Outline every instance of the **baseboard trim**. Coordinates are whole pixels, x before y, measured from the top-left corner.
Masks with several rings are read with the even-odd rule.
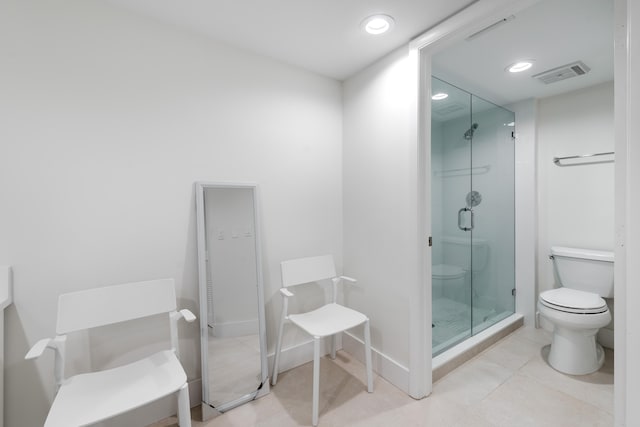
[[[409,369],[393,359],[373,347],[372,348],[372,363],[374,372],[404,392],[409,394]],[[365,363],[364,342],[348,332],[344,332],[342,340],[343,350],[347,352],[363,364]]]
[[[197,378],[188,382],[189,393],[190,407],[194,407],[198,405],[202,402],[202,382],[201,378]]]
[[[313,361],[313,339],[311,339],[282,349],[280,354],[279,367],[279,373],[289,370],[307,363]],[[322,356],[329,354],[331,349],[331,338],[321,339],[320,350],[321,357]],[[267,354],[267,360],[269,372],[269,377],[273,378],[273,369],[274,353]],[[338,334],[336,341],[336,350],[342,349],[342,337]]]
[[[409,393],[409,369],[373,347],[372,348],[372,364],[373,371],[407,394]],[[311,340],[281,350],[279,372],[282,372],[313,361],[313,341]],[[355,359],[364,364],[364,342],[347,331],[337,336],[337,350],[341,349],[352,355]],[[329,354],[330,350],[330,343],[329,339],[324,339],[321,344],[321,355]],[[273,361],[274,353],[268,354],[268,360],[270,376],[273,374]]]

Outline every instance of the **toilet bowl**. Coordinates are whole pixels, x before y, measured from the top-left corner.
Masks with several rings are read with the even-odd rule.
[[[597,371],[604,362],[604,349],[595,341],[598,330],[611,322],[611,314],[603,297],[613,297],[613,253],[609,252],[573,248],[551,247],[551,256],[562,287],[542,292],[539,296],[537,308],[541,316],[553,324],[554,328],[548,362],[555,370],[572,375],[583,375]]]
[[[597,371],[604,362],[604,352],[602,348],[595,340],[599,329],[607,325],[611,320],[611,316],[605,301],[597,294],[566,288],[558,288],[541,293],[539,298],[538,307],[539,313],[554,325],[553,339],[548,358],[549,364],[557,370],[572,375],[582,375]]]

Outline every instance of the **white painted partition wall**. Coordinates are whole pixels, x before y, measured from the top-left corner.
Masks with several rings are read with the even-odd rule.
[[[640,257],[640,226],[637,219],[640,207],[640,162],[639,125],[640,109],[640,83],[637,78],[640,73],[640,30],[636,24],[640,23],[640,4],[635,0],[615,0],[616,25],[615,50],[615,149],[616,153],[615,226],[616,241],[615,254],[615,297],[618,302],[615,313],[615,367],[614,388],[615,402],[614,411],[616,427],[628,427],[640,425],[640,407],[637,403],[640,396],[640,322],[640,312],[637,308],[637,303],[640,299],[640,268],[637,262]]]
[[[350,307],[370,316],[374,370],[405,392],[409,392],[409,322],[410,288],[419,281],[416,242],[418,238],[416,198],[417,172],[416,149],[410,140],[409,103],[411,98],[410,71],[407,47],[402,47],[343,83],[344,130],[343,153],[343,250],[344,274],[357,278],[363,285],[363,292],[351,291],[345,298]],[[346,334],[342,341],[345,349],[358,355],[361,344]],[[362,342],[362,335],[357,335],[357,340]]]
[[[50,363],[22,361],[29,345],[42,336],[53,335],[57,296],[66,292],[157,277],[175,277],[179,305],[198,311],[194,181],[259,182],[263,225],[265,292],[268,343],[273,343],[280,309],[280,260],[321,253],[334,253],[339,272],[342,266],[342,198],[341,181],[342,103],[340,82],[264,58],[123,10],[108,2],[70,2],[62,9],[51,2],[13,0],[2,2],[0,29],[13,37],[0,37],[0,52],[11,52],[12,59],[0,66],[0,109],[2,120],[2,160],[0,171],[0,263],[14,266],[14,304],[6,311],[5,384],[12,392],[5,395],[5,422],[7,426],[41,426],[53,392]],[[200,389],[199,327],[191,324],[181,326],[181,357],[197,403]],[[148,425],[176,412],[169,404],[138,409],[117,425]],[[69,374],[91,363],[94,368],[106,366],[122,355],[124,343],[113,351],[80,353]],[[300,349],[302,364],[312,359],[313,347],[306,345],[305,336],[292,330],[284,339],[285,348]],[[150,326],[151,333],[141,337],[152,347],[166,339]]]
[[[7,266],[0,266],[0,427],[3,427],[4,412],[3,408],[4,394],[4,378],[3,374],[4,370],[4,311],[12,302],[12,285],[11,281],[12,277],[11,267]]]

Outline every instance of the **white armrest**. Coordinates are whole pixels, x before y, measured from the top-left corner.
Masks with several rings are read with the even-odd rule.
[[[11,266],[0,266],[0,311],[7,307],[12,303],[12,281]],[[0,315],[2,315],[1,311]]]
[[[196,316],[189,310],[187,309],[183,309],[178,312],[180,313],[185,320],[185,321],[190,323],[196,320]]]
[[[356,283],[357,281],[358,280],[347,276],[340,276],[340,279],[353,283]]]
[[[39,357],[43,354],[45,349],[49,348],[55,351],[54,373],[56,388],[56,393],[64,379],[66,335],[57,335],[56,337],[43,339],[39,340],[28,352],[25,357],[26,360],[34,359]]]
[[[45,338],[47,339],[42,339],[37,342],[28,352],[25,357],[25,361],[26,360],[34,359],[39,357],[43,354],[45,350],[53,340],[52,338]]]
[[[28,352],[25,357],[26,360],[34,359],[39,357],[43,354],[45,349],[48,348],[55,350],[58,356],[63,356],[66,339],[66,335],[59,335],[53,338],[48,338],[39,340]]]
[[[290,297],[294,296],[294,294],[288,290],[284,288],[280,288],[280,293],[285,297]]]
[[[181,309],[183,310],[170,312],[169,316],[170,320],[170,332],[172,348],[179,360],[180,358],[178,342],[178,322],[180,318],[184,318],[188,322],[193,322],[196,318],[194,314],[190,310],[186,309]]]

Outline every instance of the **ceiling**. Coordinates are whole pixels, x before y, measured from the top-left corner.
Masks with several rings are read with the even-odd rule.
[[[495,103],[503,105],[525,99],[546,97],[613,80],[614,16],[613,0],[543,0],[530,7],[514,14],[515,18],[470,40],[461,40],[433,56],[433,75]],[[583,61],[591,70],[583,75],[549,84],[544,84],[531,76],[575,61]],[[533,66],[527,71],[520,73],[509,73],[505,71],[506,67],[522,59],[534,59]]]
[[[185,30],[201,34],[245,50],[259,54],[339,80],[344,80],[469,5],[476,0],[160,0],[104,0],[134,12]],[[434,56],[434,75],[498,104],[502,105],[528,98],[548,96],[588,86],[613,79],[613,0],[542,0],[536,3],[515,14],[515,18],[469,41],[464,40],[453,44]],[[547,86],[530,77],[534,74],[569,63],[580,59],[592,70],[584,75]],[[359,27],[363,19],[374,14],[387,14],[395,17],[395,27],[388,33],[376,36],[364,33]],[[534,66],[526,72],[515,75],[504,71],[506,66],[524,58],[535,59]]]
[[[105,0],[143,15],[214,38],[240,48],[273,58],[339,80],[344,80],[393,50],[407,43],[413,38],[467,6],[476,0],[179,0]],[[395,28],[386,34],[374,36],[364,33],[360,28],[360,23],[367,17],[376,14],[387,14],[395,18]]]

